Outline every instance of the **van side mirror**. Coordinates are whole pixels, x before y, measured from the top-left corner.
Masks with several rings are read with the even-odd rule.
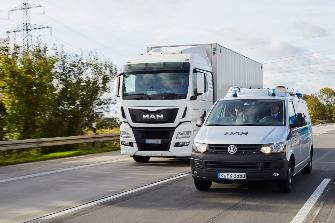
[[[302,113],[297,113],[296,116],[295,120],[289,125],[291,129],[292,128],[299,128],[304,126],[308,124],[307,123]]]
[[[206,114],[206,110],[204,113],[200,115],[199,119],[197,120],[196,125],[197,127],[201,127],[203,124],[205,120]]]
[[[198,127],[201,127],[203,123],[203,120],[202,119],[198,119],[196,123],[197,128]]]

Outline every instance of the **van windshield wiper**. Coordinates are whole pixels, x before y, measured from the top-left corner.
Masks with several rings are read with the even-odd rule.
[[[217,124],[208,124],[205,126],[228,126],[230,125]]]

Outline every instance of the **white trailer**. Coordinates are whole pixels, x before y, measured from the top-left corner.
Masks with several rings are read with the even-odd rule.
[[[148,47],[146,54],[131,59],[124,65],[122,73],[117,77],[115,90],[120,108],[120,119],[122,123],[120,127],[120,133],[121,153],[132,156],[136,162],[147,162],[152,157],[187,157],[191,155],[193,138],[199,129],[196,125],[196,121],[207,114],[215,101],[225,96],[229,88],[235,86],[247,88],[263,88],[263,73],[262,64],[218,44],[208,44],[160,46]]]

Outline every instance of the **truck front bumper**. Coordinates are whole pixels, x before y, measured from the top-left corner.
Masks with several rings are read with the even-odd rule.
[[[213,181],[218,183],[237,182],[260,181],[278,181],[283,180],[287,177],[288,162],[284,154],[272,154],[238,155],[203,154],[192,153],[191,162],[191,166],[192,174],[193,178]],[[246,179],[242,180],[219,179],[218,174],[221,173],[246,173]]]
[[[129,136],[126,138],[120,136],[121,149],[121,155],[138,156],[163,157],[190,157],[192,150],[193,129],[191,123],[183,123],[175,128],[131,128],[128,123],[123,123],[120,128],[120,131],[124,131],[129,133]],[[183,131],[192,131],[191,137],[187,138],[177,139],[177,133]],[[147,139],[152,140],[157,140],[161,141],[161,144],[148,144],[146,141]]]

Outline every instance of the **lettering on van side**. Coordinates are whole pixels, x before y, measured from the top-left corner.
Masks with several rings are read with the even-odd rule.
[[[225,135],[236,135],[240,136],[244,135],[247,136],[248,134],[248,132],[225,132],[224,136]]]

